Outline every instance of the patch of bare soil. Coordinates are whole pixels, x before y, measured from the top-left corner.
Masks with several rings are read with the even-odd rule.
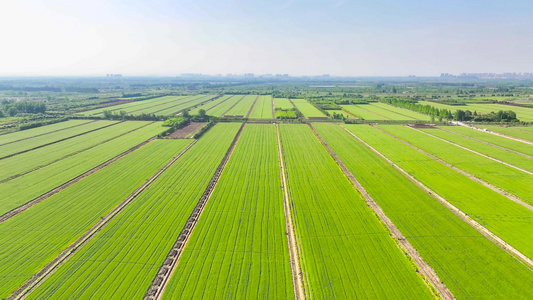
[[[166,138],[173,139],[180,139],[187,138],[191,136],[197,132],[208,123],[202,122],[191,122],[189,125],[174,132],[167,136]]]

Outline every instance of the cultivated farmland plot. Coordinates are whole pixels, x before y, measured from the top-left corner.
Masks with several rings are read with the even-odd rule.
[[[315,119],[318,118],[323,118],[327,119],[328,117],[314,106],[308,102],[304,99],[293,99],[291,100],[299,111],[307,118]]]
[[[67,121],[61,122],[39,127],[16,132],[7,134],[0,135],[0,145],[4,145],[10,143],[34,137],[48,134],[78,126],[89,123],[95,122],[91,120],[69,120]]]
[[[532,142],[533,142],[533,127],[529,126],[530,127],[522,126],[507,127],[488,125],[479,125],[475,127],[477,127],[486,129],[494,132],[503,134],[508,136],[517,138]]]
[[[251,120],[252,119],[273,119],[274,117],[272,111],[273,111],[272,102],[272,96],[270,95],[260,95],[250,115]]]

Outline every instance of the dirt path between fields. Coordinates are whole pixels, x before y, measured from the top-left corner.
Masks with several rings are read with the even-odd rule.
[[[299,251],[299,243],[296,238],[290,203],[291,201],[288,192],[284,159],[278,124],[276,124],[277,145],[278,151],[278,158],[280,170],[281,180],[284,202],[284,209],[286,232],[290,257],[291,273],[292,275],[295,299],[305,299],[306,295],[304,285],[304,274],[300,266]]]
[[[246,95],[244,95],[240,98],[242,99],[240,99],[229,108],[222,114],[222,117],[225,117],[226,113],[227,113],[237,105],[244,99]]]
[[[233,96],[231,96],[224,100],[218,103],[206,110],[206,112],[213,109],[214,108],[223,103],[229,100],[235,96],[234,94]]]
[[[356,106],[359,107],[361,109],[366,111],[370,113],[381,117],[386,119],[387,120],[392,120],[392,119],[377,113],[364,108],[359,105],[360,106]]]
[[[272,119],[276,120],[274,119],[276,119],[275,111],[275,107],[274,98],[275,97],[271,96],[271,100],[272,114]]]
[[[227,164],[240,138],[242,132],[246,123],[242,123],[240,128],[230,146],[203,193],[189,217],[186,223],[180,233],[175,243],[167,255],[163,263],[160,267],[157,274],[153,280],[143,299],[148,300],[161,299],[167,284],[176,268],[182,253],[185,248],[196,225],[206,205],[213,193],[215,189],[219,179]]]
[[[500,133],[488,130],[484,130],[484,129],[473,126],[469,126],[461,122],[458,122],[459,125],[466,127],[484,132],[509,139],[521,142],[528,144],[533,145],[533,142],[523,139],[516,137],[510,136]]]
[[[259,94],[254,101],[254,102],[251,107],[246,116],[246,118],[249,118],[258,100],[259,96]]]
[[[81,150],[70,153],[64,156],[45,164],[26,171],[22,173],[17,174],[5,179],[1,180],[0,179],[0,184],[3,183],[7,182],[14,179],[25,175],[55,163],[88,150],[108,142],[116,138],[118,138],[118,136],[117,136],[110,138],[93,145]],[[152,122],[142,126],[126,132],[120,135],[130,134],[128,133],[130,133],[140,129],[146,126],[153,124],[155,122]]]
[[[466,214],[450,203],[444,198],[437,194],[432,190],[416,179],[404,170],[381,153],[347,129],[343,127],[346,131],[356,138],[378,155],[384,159],[393,167],[401,173],[405,177],[442,204],[449,210],[457,216],[479,232],[484,236],[496,244],[505,251],[514,256],[531,268],[533,268],[533,261],[487,229]]]
[[[484,157],[500,163],[518,170],[533,176],[533,172],[531,172],[521,168],[502,161],[484,154],[478,152],[463,146],[457,144],[439,137],[433,135],[417,129],[412,127],[407,127],[427,135],[440,140],[458,147],[463,149],[474,153]]]
[[[117,215],[128,205],[133,201],[156,180],[188,150],[196,143],[196,139],[186,147],[153,175],[105,216],[100,219],[100,220],[68,247],[36,274],[29,280],[16,290],[8,299],[12,300],[17,299],[22,299],[33,290],[48,277],[63,263],[74,254],[93,237],[112,219]]]
[[[120,123],[122,122],[117,122],[108,125],[90,130],[71,136],[60,139],[29,149],[28,149],[15,153],[1,157],[0,156],[0,160],[15,156],[21,154],[28,152],[54,144],[67,140],[87,134],[96,131],[115,125]]]
[[[488,183],[480,179],[469,173],[464,171],[429,153],[397,137],[392,134],[385,131],[378,127],[374,126],[373,127],[382,132],[392,137],[406,145],[431,158],[441,163],[467,177],[498,193],[506,197],[512,201],[517,203],[533,211],[533,206],[529,204],[524,202],[517,197],[500,189],[499,188]]]
[[[409,119],[408,121],[413,120],[413,121],[417,120],[421,120],[422,119],[417,119],[407,115],[403,114],[399,112],[394,111],[389,109],[377,106],[374,107],[379,108],[390,112],[393,113],[406,117],[410,118]],[[373,105],[371,104],[370,104],[371,106]],[[422,120],[425,121],[427,120]]]
[[[394,224],[386,215],[380,207],[367,192],[354,176],[351,172],[313,127],[312,124],[308,124],[316,136],[341,168],[357,190],[363,195],[368,205],[378,216],[381,222],[389,229],[392,234],[392,238],[395,239],[396,243],[408,256],[414,260],[421,272],[417,272],[419,276],[421,275],[423,281],[427,284],[425,279],[427,279],[443,299],[455,299],[453,295],[442,282],[432,267],[428,265],[414,247],[408,241]],[[427,288],[433,293],[431,287]],[[437,298],[438,298],[438,295],[433,295]]]
[[[1,144],[0,145],[1,146],[2,146],[18,142],[29,139],[45,135],[61,131],[74,128],[80,126],[85,125],[96,122],[98,120],[90,120],[87,122],[83,123],[68,127],[55,130],[32,136],[9,142],[8,142]],[[54,124],[58,124],[63,122],[58,122],[60,123],[54,123]],[[33,129],[35,128],[31,128],[29,129]],[[53,124],[49,124],[52,125],[54,125]],[[0,126],[2,125],[1,123]]]
[[[465,135],[452,131],[446,129],[441,127],[438,127],[438,129],[457,135],[465,138],[473,140],[477,142],[481,143],[510,152],[528,158],[533,159],[533,156],[528,155],[514,150],[497,145],[484,141]]]

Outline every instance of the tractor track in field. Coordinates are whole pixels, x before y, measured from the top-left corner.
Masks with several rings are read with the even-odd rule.
[[[439,129],[468,139],[497,148],[522,156],[527,157],[525,158],[533,159],[533,156],[528,155],[514,150],[510,149],[484,141],[475,138],[459,133],[445,129],[441,127],[438,127]]]
[[[299,111],[299,110],[292,100],[289,98],[287,98],[290,103],[292,104],[293,108]]]
[[[343,171],[343,173],[347,176],[354,186],[366,200],[367,204],[378,216],[380,220],[388,229],[392,234],[392,238],[396,240],[398,246],[408,254],[408,256],[414,260],[420,270],[418,274],[427,279],[443,299],[447,300],[455,298],[449,289],[444,285],[439,277],[430,265],[428,265],[417,251],[394,224],[386,215],[381,208],[369,194],[366,190],[354,176],[353,174],[346,166],[318,133],[309,122],[309,126],[320,141]],[[431,293],[431,288],[428,287]]]
[[[508,244],[496,235],[449,202],[444,198],[439,195],[412,176],[402,168],[393,162],[380,152],[371,146],[349,130],[342,126],[345,130],[379,156],[383,158],[390,165],[398,171],[405,177],[436,200],[445,206],[449,210],[480,233],[511,255],[518,259],[530,268],[533,268],[533,261],[513,247]]]
[[[249,118],[259,98],[259,95],[257,95],[256,100],[255,98],[254,102],[251,107],[246,116],[246,118]]]
[[[489,130],[485,131],[484,129],[473,126],[470,126],[465,124],[461,122],[458,122],[459,125],[462,126],[473,129],[488,133],[494,135],[517,141],[528,144],[533,145],[533,142],[523,139],[496,132]]]
[[[455,146],[471,152],[484,157],[492,160],[510,167],[531,175],[533,175],[533,172],[528,171],[519,167],[513,165],[492,157],[468,148],[455,143],[444,139],[425,132],[412,127],[408,127],[411,129],[420,132],[424,134],[440,140]]]
[[[224,103],[234,97],[236,95],[233,95],[224,100],[218,103],[210,108],[206,110],[206,112],[213,109],[214,108],[218,106],[223,103]]]
[[[17,174],[5,179],[1,180],[0,179],[0,184],[4,183],[33,172],[37,170],[53,164],[60,161],[72,156],[73,156],[91,149],[106,143],[115,139],[119,137],[117,136],[110,138],[93,145],[81,150],[70,153],[64,156],[43,165],[38,166],[32,169],[26,171],[22,173]],[[122,133],[121,136],[124,135],[128,134],[135,131],[152,124],[155,122],[152,122],[147,124],[129,131]]]
[[[227,113],[236,106],[243,100],[246,95],[243,95],[240,99],[225,111],[222,115],[222,117],[225,117],[226,113]]]
[[[227,164],[240,138],[242,132],[246,123],[242,123],[240,128],[207,186],[187,220],[176,241],[164,260],[151,284],[143,298],[146,300],[161,299],[162,296],[168,282],[175,270],[182,253],[185,248],[196,225],[208,201],[211,197],[215,189],[219,179]]]
[[[63,263],[74,254],[93,237],[111,220],[132,202],[155,181],[171,166],[189,150],[196,142],[196,140],[188,145],[161,168],[133,192],[88,230],[42,269],[13,293],[7,299],[11,300],[18,299],[22,299],[32,291],[43,281],[49,276]]]
[[[191,110],[197,108],[201,106],[210,102],[212,102],[218,99],[224,95],[220,94],[218,95],[200,103],[186,109]],[[180,112],[175,112],[174,115],[176,115]]]
[[[87,124],[96,122],[98,120],[94,120],[87,122],[72,126],[51,131],[36,135],[28,137],[13,141],[0,144],[0,146],[2,146],[18,142],[29,139],[45,135],[61,131],[84,125],[88,125]],[[53,123],[56,124],[60,124],[58,123]]]
[[[413,117],[406,115],[402,113],[398,112],[385,108],[377,106],[374,107],[376,107],[393,113],[406,117],[410,118],[409,119],[408,121],[413,120],[420,120]],[[372,105],[371,103],[370,105]]]
[[[275,111],[275,107],[274,98],[271,94],[271,99],[272,115],[272,119],[276,120],[274,119],[276,119]]]
[[[509,193],[504,191],[497,187],[480,179],[469,173],[464,171],[429,153],[397,137],[390,133],[385,131],[378,127],[374,126],[373,127],[382,132],[394,138],[402,143],[435,160],[443,164],[457,172],[467,177],[500,194],[504,196],[510,200],[519,204],[533,211],[533,206],[521,200],[517,197]]]
[[[392,120],[392,119],[377,113],[364,108],[360,106],[357,106],[361,109],[370,113],[381,117],[386,119],[387,120]]]
[[[294,227],[294,222],[292,217],[290,199],[287,187],[287,184],[285,167],[278,124],[275,124],[277,140],[278,156],[280,170],[281,180],[284,202],[284,210],[288,248],[290,256],[290,261],[295,297],[298,300],[307,298],[304,285],[304,274],[300,266],[299,252],[299,243],[300,244],[296,238]]]
[[[58,193],[68,187],[76,183],[82,179],[100,170],[121,158],[134,151],[138,149],[152,141],[157,138],[153,137],[148,140],[141,143],[112,158],[107,161],[84,173],[68,181],[57,187],[34,199],[6,213],[0,217],[0,224],[19,214],[28,209],[36,204],[45,200],[53,195]]]
[[[94,129],[81,133],[68,137],[64,138],[48,143],[29,149],[24,150],[22,151],[1,157],[0,156],[0,160],[1,160],[21,154],[35,150],[41,148],[51,145],[80,136],[109,127],[124,122],[123,121],[119,122],[118,122]]]

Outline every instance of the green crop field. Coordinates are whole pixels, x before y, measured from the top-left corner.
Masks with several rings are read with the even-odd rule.
[[[511,110],[516,113],[517,117],[520,121],[529,122],[533,122],[533,108],[522,107],[514,106],[499,104],[478,104],[456,105],[447,105],[445,104],[426,101],[420,101],[417,103],[424,105],[429,105],[441,109],[447,109],[453,112],[458,109],[463,110],[469,110],[473,113],[474,111],[478,112],[488,113],[493,112],[497,112],[501,110],[506,111]]]
[[[274,98],[274,107],[284,109],[284,110],[291,109],[295,108],[289,100],[290,99],[284,98]]]
[[[2,171],[0,175],[0,180],[4,180],[16,175],[27,173],[38,168],[61,160],[66,157],[73,154],[82,152],[95,146],[105,142],[111,140],[128,132],[149,124],[149,122],[139,121],[133,122],[124,122],[95,131],[53,144],[40,148],[0,160],[0,168]],[[103,124],[108,124],[106,120]]]
[[[360,119],[369,120],[389,120],[389,118],[373,113],[366,108],[369,105],[341,105],[343,109],[344,110],[351,114]]]
[[[508,243],[529,257],[533,256],[533,211],[478,183],[393,138],[377,129],[367,125],[347,125],[346,127],[381,153],[394,162],[411,175],[442,197]],[[412,130],[404,126],[394,125],[382,125],[381,128],[401,138],[407,135],[416,136],[416,131],[399,134],[403,131]],[[426,141],[425,145],[442,148],[436,143]]]
[[[190,114],[193,115],[197,115],[200,109],[201,110],[202,109],[209,113],[209,110],[215,106],[227,100],[232,97],[234,96],[232,95],[225,95],[215,100],[199,106],[191,110],[190,109]]]
[[[276,133],[274,125],[246,125],[233,154],[218,183],[215,191],[203,214],[189,242],[165,291],[165,298],[212,299],[224,294],[224,298],[251,299],[263,298],[270,299],[288,299],[294,296],[285,228],[281,182],[276,141]]]
[[[236,116],[241,116],[246,117],[251,108],[255,101],[258,96],[256,95],[246,95],[242,100],[238,102],[235,106],[226,112],[225,115]]]
[[[531,278],[529,269],[472,228],[398,172],[370,149],[354,138],[339,126],[330,124],[313,124],[315,128],[350,170],[365,189],[429,265],[433,267],[439,277],[457,298],[467,298],[484,299],[492,297],[499,298],[525,298],[529,292],[527,286],[532,282],[523,282],[521,278]],[[490,281],[490,285],[482,284]],[[353,128],[354,133],[359,131]]]
[[[371,104],[359,105],[360,109],[365,109],[372,113],[390,120],[415,120],[415,118],[402,114],[397,113],[391,110],[380,107],[370,103]]]
[[[392,119],[402,120],[409,120],[413,119],[418,120],[430,120],[430,117],[427,115],[415,112],[410,110],[397,107],[383,103],[378,102],[374,102],[369,104],[371,108],[370,110],[374,111],[379,113],[387,111],[395,113],[396,114],[392,116],[397,116]],[[376,108],[382,109],[380,111],[376,111]]]
[[[27,299],[46,299],[69,298],[74,299],[103,298],[142,299],[158,270],[175,241],[182,228],[230,145],[241,124],[229,123],[217,125],[208,132],[155,182],[134,201],[129,205],[70,259],[62,265],[30,295]]]
[[[462,126],[441,126],[440,128],[445,130],[454,132],[472,138],[498,146],[531,156],[533,156],[533,145],[510,139],[500,136],[474,129]],[[493,155],[490,151],[488,155]]]
[[[250,116],[250,118],[255,119],[271,119],[273,118],[272,111],[272,96],[270,95],[260,95],[254,107]]]
[[[357,191],[342,173],[337,164],[306,125],[281,125],[280,130],[287,171],[289,189],[294,213],[296,233],[300,242],[300,258],[310,294],[312,298],[414,298],[418,299],[431,298],[431,294],[387,232],[370,210]]]
[[[95,122],[91,120],[70,120],[62,122],[56,123],[49,125],[15,132],[7,134],[0,135],[0,147],[8,143],[11,143],[35,137],[73,128],[74,127],[93,122]]]
[[[0,159],[7,156],[13,155],[20,152],[26,151],[59,141],[60,140],[66,139],[91,131],[116,123],[113,121],[99,121],[97,122],[91,122],[72,127],[42,135],[21,140],[0,146]]]
[[[379,127],[401,138],[415,146],[431,154],[436,156],[460,169],[469,173],[480,179],[485,181],[516,196],[526,202],[533,204],[533,175],[524,172],[469,151],[414,130],[404,127],[394,127],[384,126]],[[436,129],[428,129],[433,131],[429,133],[433,133]]]
[[[433,129],[420,129],[420,130],[429,134],[429,135],[444,139],[451,142],[466,148],[499,160],[528,171],[533,172],[533,161],[531,158],[514,153],[506,150],[482,143],[472,139],[446,131],[450,126],[444,126],[445,130]]]
[[[225,101],[207,112],[208,115],[218,117],[223,117],[227,112],[229,110],[234,106],[235,106],[246,96],[238,95],[234,95],[234,96]]]
[[[314,106],[308,102],[304,99],[293,99],[291,100],[299,111],[307,118],[328,118],[328,117]]]
[[[531,126],[528,127],[524,126],[515,126],[507,127],[491,125],[476,125],[477,127],[486,129],[494,132],[503,134],[508,136],[517,138],[532,142],[533,142],[533,127]]]
[[[4,298],[12,292],[63,250],[74,240],[87,230],[115,206],[124,199],[190,142],[186,140],[155,140],[146,145],[55,195],[0,225],[0,244],[4,246],[0,256],[0,281],[2,285],[0,292],[0,298]]]
[[[23,204],[76,177],[133,147],[164,131],[166,129],[158,122],[140,128],[130,133],[117,137],[107,142],[85,151],[79,153],[47,166],[36,170],[28,174],[0,184],[0,193],[3,197],[0,203],[0,216],[11,210]]]

